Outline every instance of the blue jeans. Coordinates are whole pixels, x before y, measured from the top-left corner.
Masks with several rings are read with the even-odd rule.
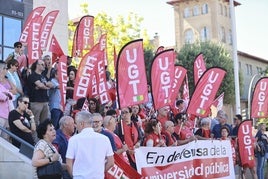
[[[63,116],[63,112],[59,109],[57,109],[53,108],[51,111],[51,117],[52,123],[56,131],[59,127],[59,121],[62,116]]]
[[[257,154],[257,168],[256,166],[257,170],[257,173],[258,179],[264,179],[264,170],[265,160],[265,156],[261,156],[260,154]]]

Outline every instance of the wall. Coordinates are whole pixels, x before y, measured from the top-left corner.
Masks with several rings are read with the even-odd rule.
[[[35,175],[35,169],[31,164],[31,160],[20,153],[19,152],[18,148],[15,147],[4,139],[0,137],[0,178],[3,179],[32,179],[36,178]]]

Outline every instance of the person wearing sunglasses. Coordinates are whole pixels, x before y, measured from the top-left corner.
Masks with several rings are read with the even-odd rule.
[[[13,59],[17,60],[22,54],[22,49],[21,51],[22,47],[23,47],[21,42],[15,42],[14,45],[14,51],[8,55],[8,56],[5,61],[7,62],[12,59]]]
[[[32,145],[34,145],[35,144],[32,136],[32,132],[36,130],[36,127],[33,114],[31,110],[27,107],[29,107],[29,97],[27,96],[20,96],[18,99],[18,104],[16,108],[9,113],[8,120],[10,128],[10,131],[14,134],[27,142]],[[12,144],[17,147],[19,148],[21,144],[20,143],[19,141],[15,140],[12,139]]]
[[[118,122],[116,127],[115,132],[119,137],[123,143],[124,144],[126,144],[128,148],[127,154],[129,161],[130,165],[135,169],[137,169],[136,166],[136,162],[134,153],[136,148],[139,148],[142,143],[143,136],[142,135],[141,130],[137,123],[136,122],[131,120],[132,111],[131,107],[125,107],[121,109],[121,114],[119,122]]]
[[[45,69],[45,65],[43,61],[44,60],[35,60],[37,61],[32,64],[31,69],[32,73],[29,75],[27,83],[29,88],[29,96],[31,107],[31,109],[35,117],[36,126],[37,125],[38,125],[46,119],[50,117],[50,114],[48,102],[49,101],[48,90],[53,87],[53,86],[52,82],[47,80],[47,79],[42,73]]]

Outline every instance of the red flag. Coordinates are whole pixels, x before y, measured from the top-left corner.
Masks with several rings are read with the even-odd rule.
[[[49,47],[49,51],[52,52],[53,55],[52,60],[52,64],[54,64],[54,63],[58,57],[62,57],[60,56],[64,55],[64,53],[57,40],[54,34],[53,33],[51,40],[50,46]]]
[[[28,17],[27,18],[26,22],[23,24],[25,24],[20,37],[19,41],[23,43],[27,43],[28,42],[29,30],[31,26],[32,22],[32,20],[36,18],[36,17],[40,17],[43,12],[45,8],[46,7],[41,6],[43,7],[38,7],[32,10]]]
[[[154,106],[156,110],[160,108],[171,104],[171,91],[174,80],[174,51],[173,49],[169,49],[163,51],[156,55],[152,63],[151,70],[152,93],[154,104]]]
[[[140,40],[135,40],[128,43],[121,49],[117,61],[116,71],[117,93],[119,105],[119,108],[130,106],[137,104],[141,104],[147,102],[148,100],[147,80],[146,77],[145,65],[144,60],[143,43],[142,39],[138,39]]]
[[[94,46],[94,17],[89,15],[86,15],[81,18],[77,27],[77,36],[75,37],[76,43],[75,48],[76,46],[76,51],[80,57],[84,55],[83,51],[86,50],[90,51],[89,50]]]
[[[89,111],[89,104],[87,99],[86,97],[82,107],[82,110]]]
[[[126,179],[129,178],[142,179],[143,177],[134,169],[121,158],[120,157],[118,154],[114,153],[114,157],[115,165],[109,170],[105,173],[105,179],[115,179],[122,178]]]
[[[94,69],[95,73],[95,80],[92,86],[94,85],[95,87],[94,83],[96,84],[97,89],[97,93],[99,97],[101,105],[102,104],[104,104],[110,102],[111,100],[110,96],[108,92],[108,88],[106,78],[105,61],[106,60],[102,57],[106,56],[104,55],[105,51],[106,48],[103,48],[103,43],[102,45],[103,38],[100,38],[100,41],[98,47],[96,44],[92,50],[96,50],[100,51],[101,55],[101,56],[100,60],[99,58]],[[97,47],[99,48],[94,48]]]
[[[54,24],[56,18],[59,12],[59,10],[54,10],[56,11],[52,11],[47,14],[44,19],[42,23],[42,25],[40,29],[40,48],[44,51],[46,51],[47,46],[51,31]]]
[[[264,77],[257,81],[257,82],[255,86],[252,98],[251,109],[251,118],[267,118],[268,116],[268,77]]]
[[[163,51],[164,50],[164,46],[159,46],[158,49],[157,49],[155,54],[157,54]]]
[[[84,55],[79,65],[76,76],[74,88],[74,94],[73,99],[76,100],[82,97],[86,97],[88,94],[88,89],[92,84],[92,83],[94,68],[98,60],[99,59],[103,56],[102,55],[101,51],[97,50],[91,50],[91,51]]]
[[[195,58],[194,65],[194,79],[195,85],[196,85],[199,79],[205,71],[206,70],[206,66],[203,58],[203,54],[202,53],[200,54]]]
[[[100,47],[100,51],[101,50],[103,51],[103,55],[104,65],[107,66],[108,64],[107,49],[107,34],[102,34],[99,40]]]
[[[223,106],[224,95],[224,91],[221,95],[216,98],[212,104],[214,106],[217,108],[217,111],[222,110]]]
[[[67,71],[67,57],[64,55],[62,55],[59,60],[57,67],[58,71],[58,76],[59,86],[61,94],[61,104],[64,109],[66,102],[66,90],[68,78]]]
[[[239,126],[238,131],[238,145],[239,153],[241,164],[244,168],[245,167],[251,168],[255,166],[254,146],[254,144],[252,134],[252,121],[248,120],[243,120]]]
[[[171,104],[174,104],[177,96],[179,92],[179,90],[183,82],[186,75],[187,71],[184,67],[180,66],[175,66],[174,71],[174,77],[173,84],[171,90]]]
[[[40,59],[41,55],[40,42],[39,44],[40,33],[40,29],[42,21],[42,17],[41,16],[35,17],[37,18],[32,19],[31,24],[29,31],[28,42],[27,41],[28,47],[28,55],[29,65],[30,65],[36,61],[36,60]]]
[[[207,110],[209,109],[211,105],[215,98],[217,92],[219,88],[226,73],[226,71],[218,67],[214,67],[205,71],[199,80],[197,84],[194,92],[192,96],[187,109],[187,113],[202,117],[206,117]]]

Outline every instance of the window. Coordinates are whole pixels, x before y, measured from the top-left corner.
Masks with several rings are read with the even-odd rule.
[[[0,32],[3,39],[1,39],[2,44],[3,43],[1,48],[2,54],[1,58],[4,59],[6,59],[9,53],[11,53],[13,50],[13,46],[14,42],[18,41],[18,40],[20,36],[22,27],[22,23],[21,20],[8,17],[3,17],[0,22],[2,27]],[[2,30],[3,28],[3,32]]]
[[[200,12],[199,11],[199,6],[194,6],[193,10],[193,14],[194,16],[198,16]]]
[[[263,71],[261,67],[256,67],[258,74],[262,74]]]
[[[226,40],[225,30],[223,26],[221,26],[220,29],[220,38],[221,42],[224,42],[225,44]]]
[[[202,9],[202,14],[208,14],[208,4],[203,4]]]
[[[220,15],[223,15],[223,7],[221,3],[219,6],[220,11]]]
[[[209,40],[209,31],[207,27],[206,26],[202,28],[201,31],[201,41],[204,42],[208,40]]]
[[[2,20],[3,16],[0,16],[0,45],[2,45]],[[1,55],[0,57],[1,59]]]
[[[193,43],[194,41],[193,31],[190,29],[188,29],[185,33],[185,43]]]
[[[189,8],[185,8],[184,11],[184,16],[185,18],[190,17],[190,9]]]
[[[227,8],[228,7],[224,6],[224,16],[228,17],[227,16]]]
[[[229,45],[232,45],[233,43],[232,35],[232,31],[230,30],[229,29],[228,37],[228,41]]]
[[[248,64],[246,64],[246,69],[247,67],[246,71],[247,69],[247,75],[252,75],[252,65]]]

